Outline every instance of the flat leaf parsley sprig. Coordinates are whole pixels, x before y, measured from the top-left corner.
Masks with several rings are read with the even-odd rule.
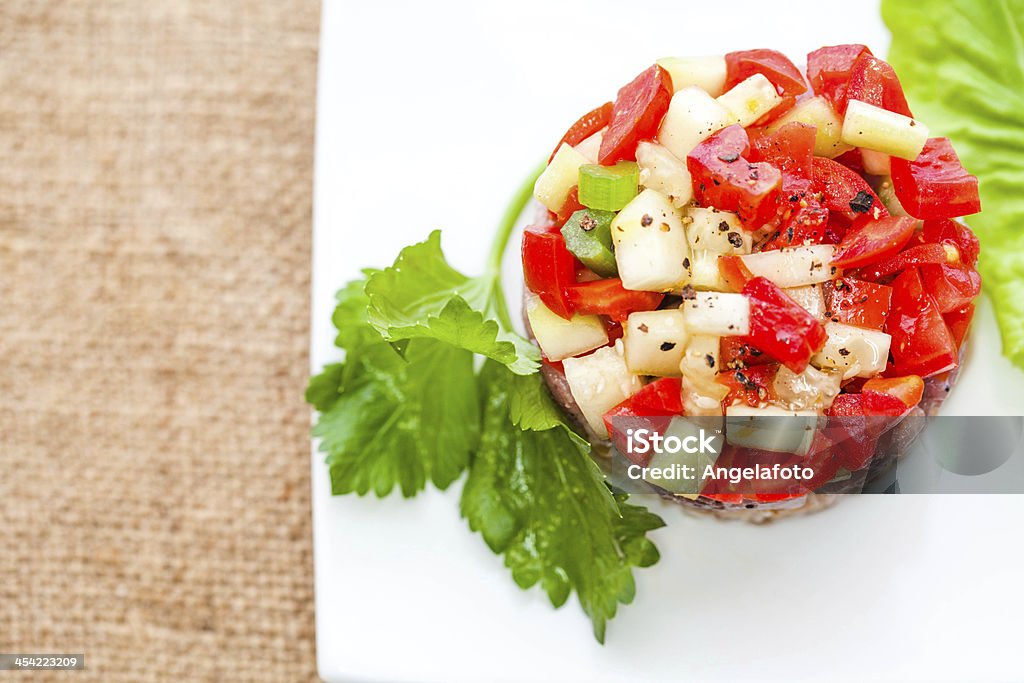
[[[495,553],[502,554],[517,584],[524,589],[540,584],[554,606],[562,606],[574,589],[600,643],[604,641],[606,622],[635,595],[633,568],[653,565],[660,555],[646,533],[665,524],[656,514],[626,502],[626,495],[613,493],[589,455],[590,444],[567,424],[548,393],[538,370],[540,357],[536,347],[514,331],[501,285],[501,259],[518,217],[531,197],[536,172],[521,186],[501,222],[484,274],[471,279],[448,265],[436,230],[423,242],[404,248],[390,268],[366,271],[339,291],[333,319],[344,361],[328,365],[311,379],[305,397],[320,413],[313,432],[327,458],[333,494],[388,495],[397,485],[405,497],[413,496],[429,482],[443,490],[468,470],[460,504],[461,513]],[[486,358],[478,371],[475,356]]]

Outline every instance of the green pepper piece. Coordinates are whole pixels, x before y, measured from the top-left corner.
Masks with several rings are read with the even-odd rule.
[[[615,216],[615,212],[590,209],[586,209],[574,212],[561,230],[568,249],[588,268],[602,277],[615,277],[617,273],[617,266],[614,255],[611,234],[611,223]]]

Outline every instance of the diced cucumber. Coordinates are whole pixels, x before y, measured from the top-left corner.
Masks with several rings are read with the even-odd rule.
[[[749,325],[750,307],[748,298],[742,294],[715,292],[696,292],[694,297],[683,301],[681,309],[684,313],[687,328],[691,334],[726,336],[743,336],[749,334]]]
[[[713,466],[723,449],[725,438],[720,424],[715,432],[711,430],[713,420],[701,419],[696,422],[680,416],[674,416],[663,433],[665,439],[673,437],[684,443],[687,438],[693,437],[690,442],[700,443],[703,429],[705,439],[711,442],[711,452],[702,452],[698,449],[692,453],[686,451],[654,453],[647,466],[648,470],[644,479],[648,482],[676,494],[690,498],[696,498],[704,484],[701,475],[708,465]],[[691,478],[656,476],[654,470],[661,470],[662,476],[667,472],[678,471],[677,467],[688,466]]]
[[[690,207],[686,215],[690,221],[685,227],[692,257],[692,273],[691,284],[694,288],[702,290],[724,290],[728,288],[718,266],[718,257],[722,254],[748,255],[752,248],[752,238],[751,233],[743,229],[739,219],[734,213],[721,211],[713,208]]]
[[[847,144],[872,150],[910,160],[916,159],[921,152],[928,138],[929,130],[927,126],[909,117],[857,100],[850,100],[847,109],[842,128],[842,141]]]
[[[636,156],[640,172],[639,181],[643,187],[653,189],[667,196],[674,206],[681,208],[691,201],[693,194],[692,179],[684,161],[679,159],[663,146],[656,143],[642,141],[638,144]]]
[[[816,434],[819,415],[815,410],[789,410],[774,406],[752,407],[745,405],[734,405],[726,408],[726,441],[735,446],[775,452],[782,452],[803,455],[807,453]]]
[[[696,57],[668,57],[657,60],[657,64],[670,73],[674,90],[677,92],[685,87],[694,86],[701,88],[714,98],[721,95],[724,90],[727,73],[726,63],[723,56],[700,56]]]
[[[575,146],[575,150],[585,158],[589,164],[598,164],[599,151],[603,138],[604,128],[588,137]]]
[[[677,377],[681,375],[680,365],[687,343],[688,335],[682,311],[676,309],[636,312],[629,315],[624,330],[623,343],[626,364],[631,372],[641,375],[653,375],[667,377]]]
[[[690,220],[687,224],[687,234],[692,250],[708,250],[720,254],[734,254],[738,255],[749,254],[752,248],[752,237],[750,232],[743,229],[741,221],[735,213],[719,210],[714,208],[690,207],[685,214]]]
[[[861,149],[861,156],[864,170],[868,175],[885,176],[891,175],[891,157],[887,154],[868,149]]]
[[[535,183],[534,196],[540,203],[553,212],[557,212],[564,204],[570,191],[578,182],[579,168],[588,163],[587,159],[567,143],[563,143]]]
[[[799,410],[823,410],[830,406],[840,391],[842,379],[842,372],[834,369],[821,370],[809,364],[802,373],[796,373],[781,365],[773,382],[773,388],[778,399],[790,409]]]
[[[574,315],[569,321],[553,312],[534,294],[528,294],[526,301],[526,313],[533,335],[545,356],[551,361],[559,361],[594,349],[606,345],[609,341],[605,327],[599,316],[593,315]]]
[[[718,103],[725,107],[729,112],[732,118],[732,123],[738,123],[744,126],[749,126],[780,104],[782,100],[775,87],[763,74],[757,73],[741,82],[722,95],[717,98]]]
[[[821,96],[817,96],[798,103],[795,107],[768,126],[767,130],[772,133],[790,122],[799,122],[814,126],[816,130],[814,155],[832,158],[839,156],[852,148],[841,141],[842,121],[827,99]]]
[[[843,371],[843,380],[857,377],[870,378],[880,373],[885,369],[889,354],[891,339],[890,335],[877,330],[862,328],[830,321],[824,325],[828,338],[823,348],[811,358],[811,363],[818,368],[835,368]]]
[[[625,289],[660,292],[679,290],[687,284],[690,278],[689,261],[690,256],[681,214],[663,194],[648,188],[642,192],[620,211],[612,223],[611,230],[619,276]]]
[[[613,250],[611,235],[611,224],[615,216],[614,212],[591,209],[585,209],[574,213],[562,228],[561,232],[565,239],[568,250],[576,256],[584,265],[595,273],[605,278],[616,277],[617,267]]]
[[[834,245],[808,245],[768,251],[742,256],[744,264],[754,276],[763,276],[782,288],[790,288],[823,282],[837,278],[842,274],[841,270],[831,265],[836,249]]]
[[[821,285],[817,284],[814,284],[784,289],[784,292],[817,319],[820,321],[825,321],[825,304]]]
[[[629,161],[621,161],[612,166],[604,166],[596,164],[587,164],[579,168],[579,187],[578,194],[580,203],[589,208],[608,211],[618,211],[638,194],[639,172],[637,163]]]
[[[688,344],[679,367],[683,376],[682,383],[683,405],[687,415],[714,416],[722,414],[721,402],[728,393],[728,389],[716,380],[716,375],[720,368],[720,337],[702,334],[691,333]]]
[[[620,350],[621,344],[614,347],[603,347],[586,356],[565,359],[563,363],[566,379],[573,397],[592,431],[603,439],[609,435],[602,419],[605,413],[640,390],[643,384],[638,376],[629,372]]]
[[[716,132],[732,123],[732,117],[726,109],[706,92],[700,88],[691,86],[681,89],[673,96],[668,110],[662,121],[658,135],[658,142],[678,158],[682,160],[701,142]]]

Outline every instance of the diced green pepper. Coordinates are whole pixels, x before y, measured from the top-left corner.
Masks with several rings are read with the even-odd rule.
[[[588,268],[602,277],[615,277],[617,273],[617,266],[613,250],[610,226],[615,216],[615,212],[590,209],[585,209],[573,213],[561,230],[568,249]]]
[[[617,211],[621,209],[638,194],[639,172],[636,162],[622,161],[612,166],[584,165],[579,168],[578,189],[579,202],[588,208],[609,211]]]

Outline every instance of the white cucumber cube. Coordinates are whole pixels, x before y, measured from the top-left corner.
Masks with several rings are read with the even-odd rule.
[[[823,410],[831,405],[834,399],[840,392],[843,372],[833,369],[822,370],[809,365],[800,373],[795,373],[784,366],[780,366],[773,381],[773,388],[779,401],[791,409],[816,410]]]
[[[792,453],[802,455],[807,453],[814,439],[818,425],[819,414],[813,410],[790,410],[774,406],[752,407],[743,404],[726,407],[726,441],[735,446],[777,452]]]
[[[590,162],[587,158],[567,143],[563,143],[535,183],[534,196],[540,203],[553,212],[557,212],[564,204],[572,188],[578,184],[579,167]]]
[[[632,290],[665,292],[679,290],[690,281],[690,255],[680,211],[664,195],[648,187],[621,210],[612,222],[611,229],[618,272],[624,288]]]
[[[687,347],[680,364],[682,376],[682,395],[684,408],[687,415],[712,416],[722,415],[721,402],[728,393],[728,389],[716,380],[716,375],[720,367],[720,337],[701,334],[691,334]]]
[[[726,336],[743,336],[749,334],[750,305],[747,297],[737,293],[705,292],[696,292],[694,298],[682,301],[681,309],[684,313],[687,327],[691,334]]]
[[[661,123],[657,141],[682,161],[701,142],[719,130],[731,124],[733,120],[728,110],[701,88],[691,86],[685,87],[674,94],[669,107]]]
[[[741,82],[722,95],[717,98],[718,103],[728,110],[732,118],[732,123],[738,123],[744,126],[749,126],[780,104],[782,100],[775,87],[763,74],[757,73]]]
[[[727,75],[727,68],[724,56],[715,56],[677,57],[667,57],[657,60],[657,64],[669,72],[675,92],[689,86],[695,86],[701,88],[711,96],[716,97],[723,93]]]
[[[607,344],[609,340],[606,330],[598,315],[574,315],[569,321],[553,312],[534,294],[529,294],[526,301],[526,313],[533,335],[545,356],[550,360],[557,361],[587,352]]]
[[[811,358],[811,363],[818,368],[834,368],[843,371],[843,379],[858,377],[868,378],[876,376],[884,370],[888,359],[891,340],[890,335],[880,331],[833,322],[827,322],[825,328],[828,338],[823,348]]]
[[[642,140],[638,145],[636,155],[639,171],[639,182],[643,187],[653,189],[667,196],[674,206],[681,208],[689,203],[693,196],[692,178],[684,162],[678,158],[662,145]]]
[[[588,164],[598,164],[599,151],[606,128],[598,131],[577,144],[574,149],[585,158]]]
[[[678,308],[653,311],[635,312],[629,315],[624,331],[623,341],[625,361],[630,371],[640,375],[653,375],[667,377],[677,377],[681,375],[680,364],[686,348],[688,334],[683,314]]]
[[[724,254],[739,255],[750,254],[752,247],[752,234],[743,229],[739,219],[734,213],[722,211],[712,208],[693,207],[688,209],[685,219],[687,236],[692,256],[692,273],[691,284],[694,288],[702,290],[724,290],[728,288],[718,266],[718,256]]]
[[[927,126],[909,117],[857,100],[850,100],[842,127],[842,141],[847,144],[910,160],[916,159],[922,150],[928,138],[929,130]]]
[[[608,433],[603,421],[604,414],[614,407],[640,390],[643,384],[639,377],[628,370],[618,344],[616,347],[603,347],[586,356],[565,359],[563,363],[566,379],[572,395],[591,430],[601,438],[607,438]]]
[[[644,480],[678,495],[693,499],[698,496],[703,485],[703,481],[700,475],[708,466],[714,466],[718,456],[723,450],[725,438],[720,420],[711,420],[705,419],[694,421],[686,417],[674,416],[662,435],[667,439],[672,438],[678,439],[680,443],[700,444],[705,442],[711,446],[706,452],[697,447],[691,452],[684,449],[677,452],[655,452],[648,464]],[[673,477],[670,473],[678,472],[682,466],[690,467],[691,477]]]
[[[792,122],[799,122],[816,127],[816,134],[814,155],[834,158],[851,149],[849,145],[843,143],[841,139],[842,127],[843,122],[827,99],[822,96],[818,96],[798,103],[795,107],[768,126],[768,131],[773,132],[785,125]]]
[[[821,285],[816,284],[784,289],[784,292],[819,321],[824,321],[825,317],[825,304]]]
[[[808,245],[761,252],[741,257],[745,265],[753,275],[767,278],[782,288],[790,288],[829,281],[842,275],[841,269],[831,265],[836,249],[835,245]]]

